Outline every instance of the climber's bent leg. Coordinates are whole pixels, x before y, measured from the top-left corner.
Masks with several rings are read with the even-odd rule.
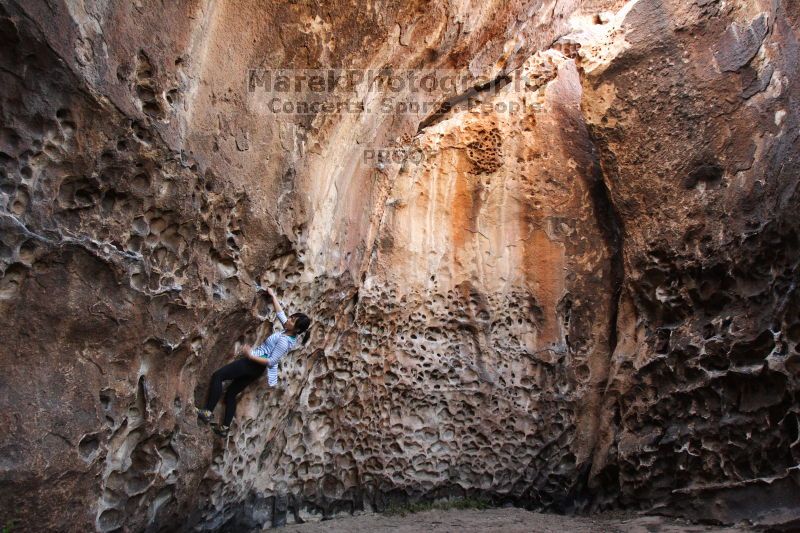
[[[213,373],[209,386],[207,401],[205,407],[208,411],[213,411],[221,396],[222,392],[222,385],[223,381],[233,380],[241,377],[245,377],[253,374],[253,365],[262,366],[247,359],[240,359],[222,367]]]
[[[246,386],[255,381],[264,373],[265,366],[251,361],[247,361],[252,364],[251,371],[249,375],[235,379],[229,386],[226,392],[225,397],[226,410],[223,425],[229,427],[235,414],[237,401],[236,397]]]

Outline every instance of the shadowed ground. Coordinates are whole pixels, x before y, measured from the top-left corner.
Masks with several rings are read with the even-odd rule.
[[[283,531],[287,533],[338,532],[379,532],[390,531],[394,533],[441,532],[483,532],[492,531],[508,533],[560,533],[564,532],[581,533],[613,532],[628,533],[667,533],[713,531],[718,532],[733,532],[750,531],[746,528],[724,528],[691,524],[687,522],[652,516],[635,517],[631,515],[603,514],[588,518],[536,513],[517,508],[480,510],[433,510],[400,516],[391,516],[372,514],[331,520],[317,523],[287,526]]]

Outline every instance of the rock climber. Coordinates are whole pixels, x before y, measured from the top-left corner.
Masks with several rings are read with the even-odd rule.
[[[254,349],[248,345],[244,345],[241,350],[245,357],[224,366],[215,371],[211,378],[205,407],[197,410],[198,416],[204,423],[211,423],[213,411],[221,396],[223,381],[232,380],[227,389],[225,396],[225,413],[223,425],[213,427],[216,433],[223,436],[227,435],[236,409],[237,396],[249,384],[255,381],[267,370],[269,387],[276,387],[278,379],[278,363],[296,344],[298,335],[303,334],[302,345],[307,344],[311,319],[303,313],[295,313],[287,318],[271,288],[265,288],[266,292],[272,300],[272,304],[284,329],[273,333],[264,342]]]

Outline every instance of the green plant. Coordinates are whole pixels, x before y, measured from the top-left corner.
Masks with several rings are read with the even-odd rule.
[[[12,519],[5,524],[2,529],[2,533],[10,533],[15,526],[17,522],[19,522],[20,521],[16,519]]]

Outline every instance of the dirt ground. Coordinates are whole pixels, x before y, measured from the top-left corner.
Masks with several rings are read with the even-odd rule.
[[[367,514],[312,523],[290,525],[281,530],[287,533],[377,533],[381,532],[402,533],[451,533],[486,532],[519,533],[656,533],[709,532],[724,532],[728,533],[752,531],[748,528],[732,528],[698,525],[683,521],[654,516],[599,515],[591,517],[573,517],[536,513],[517,508],[496,508],[485,510],[432,510],[399,516],[390,516],[375,514]]]

